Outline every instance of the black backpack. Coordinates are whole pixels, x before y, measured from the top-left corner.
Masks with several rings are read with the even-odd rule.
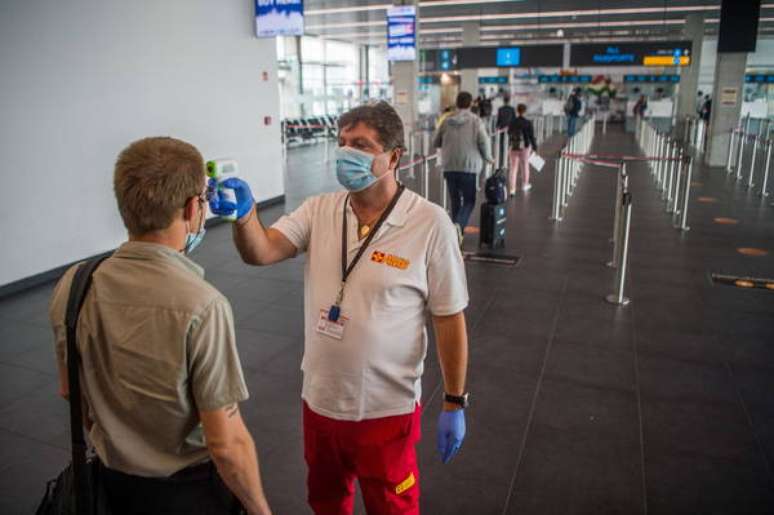
[[[485,185],[485,197],[488,203],[493,205],[500,204],[506,201],[508,197],[507,181],[504,169],[497,169],[493,175],[486,180]]]

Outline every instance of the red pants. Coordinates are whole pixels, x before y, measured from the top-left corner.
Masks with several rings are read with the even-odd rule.
[[[366,420],[357,422],[336,420],[315,413],[303,402],[304,452],[308,468],[308,502],[317,515],[349,514],[353,513],[354,493],[354,479],[358,479],[368,515],[394,514],[419,515],[419,476],[415,448],[420,436],[420,424],[421,410],[419,405],[412,414]]]

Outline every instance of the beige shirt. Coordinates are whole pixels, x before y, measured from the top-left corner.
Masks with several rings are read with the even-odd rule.
[[[455,228],[444,210],[407,189],[349,277],[341,307],[342,320],[347,318],[341,340],[317,331],[321,310],[327,310],[335,301],[341,281],[341,237],[346,191],[309,198],[299,209],[278,221],[273,227],[285,235],[298,250],[308,252],[305,269],[305,349],[302,365],[304,375],[302,396],[312,410],[324,416],[344,420],[360,420],[411,413],[421,397],[421,377],[427,349],[426,313],[441,316],[459,313],[467,306],[468,298],[465,270]],[[357,236],[357,219],[348,203],[348,264],[362,245]]]
[[[89,437],[105,466],[127,473],[151,477],[168,476],[186,467],[206,460],[208,456],[198,411],[218,409],[249,398],[236,348],[231,307],[225,297],[203,279],[203,269],[179,252],[162,245],[128,241],[98,268],[81,312],[77,332],[78,347],[82,362],[80,377],[87,415],[93,422]],[[55,336],[56,355],[62,370],[66,370],[66,339],[65,312],[71,283],[77,265],[68,270],[56,287],[50,304],[50,317]]]

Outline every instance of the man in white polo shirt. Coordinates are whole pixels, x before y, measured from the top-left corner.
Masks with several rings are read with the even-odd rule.
[[[432,314],[445,389],[444,404],[438,423],[438,449],[445,464],[457,453],[465,434],[467,335],[463,311],[468,303],[465,270],[454,226],[445,211],[398,184],[395,174],[403,149],[403,124],[394,109],[385,102],[357,107],[341,117],[336,162],[337,178],[347,191],[313,197],[267,230],[260,223],[248,185],[236,178],[223,183],[236,191],[236,204],[226,202],[219,195],[210,206],[218,214],[238,213],[233,238],[245,263],[266,266],[307,251],[305,274],[305,350],[303,360],[304,442],[310,505],[317,514],[352,513],[355,478],[359,481],[368,513],[419,513],[419,489],[415,445],[419,438],[421,379],[427,349],[426,314]]]

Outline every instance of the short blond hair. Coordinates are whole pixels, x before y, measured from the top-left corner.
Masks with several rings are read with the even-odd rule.
[[[187,199],[200,194],[204,188],[205,170],[203,158],[197,149],[189,143],[169,137],[150,137],[133,142],[119,154],[115,167],[114,178],[114,190],[122,220],[131,235],[140,235],[168,228],[177,214],[185,205]]]

